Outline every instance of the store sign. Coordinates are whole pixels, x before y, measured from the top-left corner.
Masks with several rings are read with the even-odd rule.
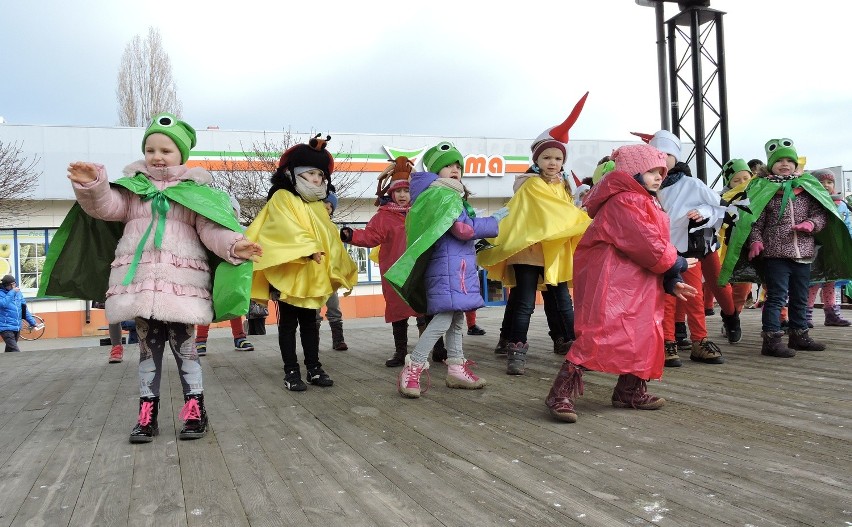
[[[464,156],[464,177],[503,177],[506,173],[506,162],[503,156],[497,155],[488,156],[481,154]],[[388,155],[390,159],[395,159],[400,156],[405,156],[412,160],[416,166],[420,159],[420,157],[427,149],[427,147],[413,150],[400,149],[391,146],[383,145],[384,150]]]

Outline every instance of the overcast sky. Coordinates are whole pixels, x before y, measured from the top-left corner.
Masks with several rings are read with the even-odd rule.
[[[135,34],[146,35],[149,25],[158,28],[171,60],[185,119],[198,129],[213,125],[232,130],[277,130],[397,134],[531,138],[563,120],[579,97],[590,90],[585,109],[571,133],[572,139],[633,140],[630,131],[653,132],[660,127],[654,9],[636,5],[633,0],[473,1],[382,2],[325,0],[321,2],[108,0],[24,2],[0,0],[0,114],[8,123],[107,126],[117,125],[115,86],[122,50]],[[773,0],[711,0],[711,7],[724,12],[732,157],[765,158],[764,143],[774,137],[791,137],[811,168],[841,165],[852,170],[852,97],[848,2]],[[676,3],[666,3],[666,20],[677,13]]]

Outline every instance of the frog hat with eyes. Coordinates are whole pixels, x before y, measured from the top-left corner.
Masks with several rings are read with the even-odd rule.
[[[797,167],[798,165],[798,156],[793,142],[794,141],[788,138],[782,138],[778,139],[770,139],[765,145],[765,149],[767,157],[767,168],[771,171],[773,165],[779,160],[783,158],[790,158]]]

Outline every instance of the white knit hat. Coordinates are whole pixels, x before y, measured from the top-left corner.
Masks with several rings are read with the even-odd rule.
[[[676,161],[681,161],[681,143],[679,138],[672,133],[666,130],[660,130],[655,133],[649,142],[650,145],[667,154],[669,154],[675,157]]]

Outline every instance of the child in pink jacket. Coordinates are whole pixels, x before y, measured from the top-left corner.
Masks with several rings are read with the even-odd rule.
[[[71,163],[67,170],[80,206],[93,218],[125,224],[111,267],[105,307],[109,322],[135,320],[140,344],[140,410],[137,424],[129,435],[132,443],[151,442],[159,432],[157,421],[163,353],[168,344],[178,364],[185,403],[180,415],[185,422],[179,439],[195,439],[206,435],[208,422],[204,404],[201,365],[194,344],[195,324],[210,324],[213,318],[211,275],[205,248],[230,263],[237,264],[262,253],[260,246],[246,239],[241,232],[235,232],[166,197],[161,191],[189,182],[208,187],[213,178],[206,170],[185,166],[190,150],[196,143],[195,129],[173,115],[165,113],[154,117],[143,138],[144,159],[131,164],[124,169],[124,180],[139,187],[148,186],[150,192],[143,196],[125,186],[110,186],[104,166],[82,162]],[[225,195],[223,205],[229,201]]]

